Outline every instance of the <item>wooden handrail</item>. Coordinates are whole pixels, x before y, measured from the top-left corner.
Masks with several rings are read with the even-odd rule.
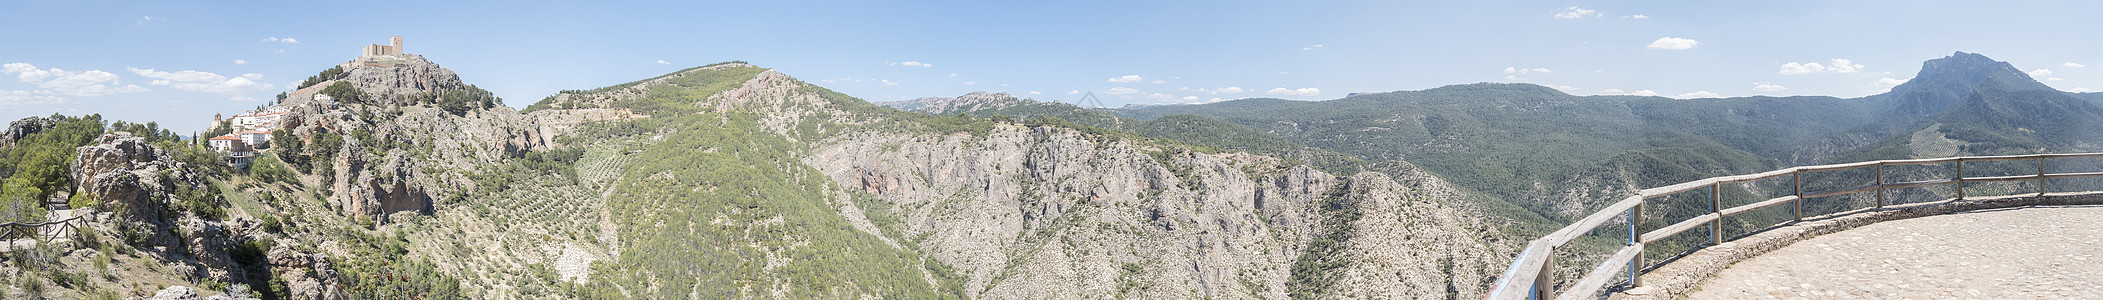
[[[26,223],[12,222],[0,223],[0,228],[5,228],[7,232],[15,232],[18,230],[35,230],[47,226],[59,225],[62,226],[77,226],[70,223],[82,219],[90,215],[75,215],[67,218],[55,221],[49,221],[33,223]],[[15,238],[10,234],[0,233],[0,238],[5,238],[10,239]]]
[[[1705,224],[1711,225],[1711,242],[1722,243],[1720,224],[1722,218],[1788,203],[1795,205],[1796,220],[1802,221],[1803,199],[1845,195],[1874,191],[1878,193],[1877,207],[1884,207],[1883,190],[1957,184],[1957,200],[1964,200],[1963,185],[1969,182],[1987,182],[2033,180],[2038,182],[2038,196],[2045,193],[2044,179],[2103,177],[2103,172],[2069,173],[2045,173],[2044,160],[2050,159],[2103,157],[2103,153],[2070,153],[2066,154],[2044,154],[1958,157],[1870,161],[1850,163],[1793,167],[1760,173],[1715,177],[1641,190],[1637,193],[1531,242],[1486,295],[1490,299],[1548,299],[1557,294],[1553,289],[1553,250],[1582,236],[1624,214],[1628,215],[1629,244],[1619,250],[1566,290],[1560,299],[1580,299],[1592,297],[1613,281],[1613,274],[1625,267],[1629,269],[1631,287],[1639,285],[1644,245],[1682,233]],[[1646,200],[1704,188],[1711,190],[1711,212],[1691,217],[1652,231],[1636,235],[1636,227],[1644,217],[1640,215]],[[1720,208],[1721,185],[1765,180],[1791,175],[1796,194],[1729,208]],[[1802,173],[1847,170],[1874,166],[1877,180],[1871,185],[1840,190],[1806,193],[1802,189]],[[1952,178],[1908,182],[1885,182],[1883,166],[1938,164],[1955,163],[1957,172]],[[2004,176],[1963,177],[1963,166],[1965,162],[2006,161],[2010,160],[2037,160],[2037,174]]]

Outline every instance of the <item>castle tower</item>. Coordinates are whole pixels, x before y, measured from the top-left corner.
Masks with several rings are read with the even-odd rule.
[[[390,37],[390,45],[389,49],[392,55],[399,55],[403,53],[403,40],[402,36],[396,36]]]

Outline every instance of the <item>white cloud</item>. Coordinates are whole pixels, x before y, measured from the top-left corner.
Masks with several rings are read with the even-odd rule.
[[[1001,83],[1003,84],[999,84],[999,86],[1003,87],[1007,87],[1010,85],[1006,83]]]
[[[1554,17],[1564,19],[1580,19],[1589,16],[1596,17],[1602,15],[1595,10],[1578,8],[1580,7],[1568,7],[1555,14]]]
[[[1769,82],[1754,82],[1752,90],[1756,91],[1765,92],[1774,92],[1786,90],[1788,89],[1788,87],[1773,83]]]
[[[2062,81],[2065,79],[2056,77],[2050,77],[2052,78],[2047,78],[2048,81]]]
[[[21,105],[39,105],[64,103],[66,99],[52,94],[50,91],[39,90],[35,91],[5,90],[0,90],[0,107],[9,107]]]
[[[1280,75],[1289,75],[1289,72],[1283,71],[1277,71],[1276,73]]]
[[[143,25],[143,23],[157,21],[162,21],[166,18],[147,16],[142,16],[142,19],[136,21],[134,25]]]
[[[247,64],[248,62],[242,59],[233,59],[233,63],[239,65],[243,64]]]
[[[2067,90],[2068,92],[2081,93],[2091,92],[2093,91],[2089,89],[2084,87],[2079,87]]]
[[[1131,95],[1144,94],[1144,92],[1137,89],[1122,87],[1114,87],[1105,91],[1105,94],[1116,95]]]
[[[1627,16],[1627,18],[1638,19],[1645,19],[1650,18],[1646,15],[1642,14],[1637,14],[1635,15]]]
[[[2085,67],[2085,65],[2077,63],[2069,62],[2063,64],[2063,66],[2070,67],[2074,67],[2078,68],[2081,67]]]
[[[1267,94],[1275,95],[1299,97],[1315,96],[1320,94],[1320,90],[1317,88],[1303,88],[1297,89],[1276,88],[1266,91]]]
[[[121,93],[129,93],[146,92],[151,90],[135,85],[120,85],[118,75],[98,70],[93,70],[78,72],[62,70],[58,68],[40,69],[28,63],[10,63],[0,66],[0,71],[10,74],[17,74],[17,79],[22,82],[36,85],[40,88],[67,95],[90,97]]]
[[[1881,88],[1885,88],[1894,87],[1898,85],[1902,84],[1906,82],[1911,79],[1897,79],[1885,77],[1886,78],[1881,78],[1875,81],[1875,86]]]
[[[962,83],[962,84],[967,85],[974,85],[978,84],[974,81],[967,81]]]
[[[1229,87],[1221,88],[1212,90],[1213,93],[1222,94],[1234,94],[1244,92],[1248,90],[1239,87],[1231,86]]]
[[[949,77],[956,77],[959,75],[955,73],[953,73],[946,75]]]
[[[1190,101],[1194,101],[1199,99],[1199,97],[1193,96],[1186,96],[1181,98],[1183,99],[1181,100]]]
[[[1519,74],[1542,73],[1552,73],[1553,70],[1545,68],[1537,68],[1525,69],[1513,67],[1508,67],[1503,70],[1503,74]]]
[[[924,63],[916,61],[908,61],[899,64],[907,67],[916,67],[931,68],[932,64],[928,63]]]
[[[1830,60],[1829,64],[1789,62],[1781,66],[1778,73],[1784,75],[1799,75],[1817,73],[1854,73],[1867,66],[1853,63],[1848,59],[1837,59]]]
[[[655,62],[657,64],[670,64],[670,62],[663,60],[660,59]]]
[[[1040,95],[1043,93],[1039,91],[1029,91],[1028,94],[1033,95]]]
[[[1166,83],[1166,81],[1157,79],[1150,82],[1152,84],[1162,84]]]
[[[1675,37],[1663,37],[1647,45],[1648,49],[1673,50],[1680,50],[1689,49],[1697,46],[1699,42],[1695,40]]]
[[[1211,98],[1206,102],[1209,103],[1214,102],[1218,102],[1222,101],[1222,98],[1214,97],[1215,98]]]
[[[2027,72],[2027,73],[2033,77],[2038,76],[2045,76],[2053,74],[2052,70],[2046,69],[2037,69]]]
[[[885,85],[890,86],[895,86],[900,84],[900,82],[888,80],[887,79],[883,80],[878,80]]]
[[[293,38],[287,37],[288,38],[268,37],[260,41],[267,42],[273,42],[294,43],[298,43],[299,41]]]
[[[1312,50],[1325,47],[1321,44],[1317,44],[1308,46],[1302,48],[1302,50]]]
[[[1071,90],[1065,94],[1072,95],[1081,94],[1081,91],[1075,90]]]
[[[225,94],[238,96],[239,93],[270,89],[275,85],[257,81],[263,78],[262,74],[248,73],[232,78],[212,73],[192,70],[186,70],[175,72],[164,72],[151,69],[127,68],[132,72],[138,75],[155,79],[151,84],[168,86],[181,90]]]
[[[1147,99],[1152,100],[1163,101],[1174,100],[1177,98],[1173,95],[1158,93],[1153,93],[1146,96]]]
[[[1687,93],[1681,94],[1676,96],[1675,98],[1685,99],[1694,98],[1720,98],[1721,96],[1716,93],[1705,91],[1696,91],[1698,92]]]
[[[1130,83],[1139,82],[1144,80],[1144,78],[1138,75],[1124,75],[1124,76],[1109,78],[1106,82],[1115,83]]]

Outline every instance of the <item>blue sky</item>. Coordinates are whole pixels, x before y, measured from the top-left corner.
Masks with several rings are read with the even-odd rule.
[[[1207,102],[1252,97],[1326,101],[1354,92],[1413,90],[1476,82],[1525,82],[1555,87],[1577,95],[1629,93],[1678,97],[1773,95],[1824,95],[1855,97],[1873,94],[1912,77],[1923,61],[1966,50],[2009,62],[2061,90],[2103,89],[2103,52],[2092,29],[2103,27],[2093,16],[2103,5],[2092,1],[1429,1],[1145,1],[821,2],[785,1],[684,2],[544,2],[358,1],[354,2],[138,1],[0,1],[0,117],[99,113],[110,119],[157,122],[178,130],[202,130],[213,113],[233,113],[261,105],[307,76],[355,57],[362,46],[404,35],[406,52],[423,55],[520,108],[560,90],[602,87],[721,61],[743,60],[874,102],[990,91],[1046,100],[1073,101],[1075,92],[1092,92],[1109,105]]]

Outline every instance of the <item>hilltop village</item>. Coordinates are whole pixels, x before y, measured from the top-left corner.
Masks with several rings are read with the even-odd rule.
[[[271,148],[270,143],[274,131],[282,127],[281,123],[291,111],[291,106],[283,104],[286,99],[281,95],[278,103],[241,113],[228,117],[222,114],[213,114],[213,132],[226,129],[225,133],[207,138],[207,147],[224,155],[229,163],[242,167],[260,151]],[[402,36],[391,36],[388,44],[372,44],[362,48],[358,60],[368,65],[383,61],[400,60],[403,55]],[[328,102],[334,100],[328,95],[320,93],[313,93],[312,99],[318,102]]]

